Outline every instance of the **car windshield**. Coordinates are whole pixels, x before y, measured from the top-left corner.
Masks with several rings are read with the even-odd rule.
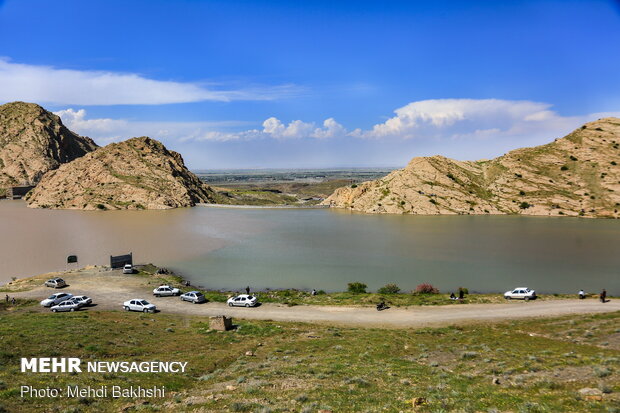
[[[49,299],[55,299],[56,297],[56,295],[51,295],[51,296],[47,298]]]
[[[149,303],[145,300],[143,300],[139,302],[140,304],[144,306],[149,305]]]
[[[255,298],[252,296],[248,296],[247,298],[248,300],[252,300]]]

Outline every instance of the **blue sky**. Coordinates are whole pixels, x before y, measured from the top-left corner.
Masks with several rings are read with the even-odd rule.
[[[518,147],[544,143],[575,129],[583,122],[620,113],[620,6],[618,1],[288,1],[184,1],[140,0],[72,1],[0,0],[0,103],[15,100],[34,101],[58,113],[70,128],[103,144],[145,134],[163,141],[168,147],[181,152],[192,169],[369,166],[401,166],[414,156],[440,154],[461,159],[488,158]]]

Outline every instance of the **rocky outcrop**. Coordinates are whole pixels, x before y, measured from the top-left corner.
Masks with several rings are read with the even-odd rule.
[[[11,186],[36,185],[45,173],[82,156],[96,149],[97,145],[89,138],[77,135],[66,128],[58,116],[33,103],[11,102],[0,106],[0,188]]]
[[[30,207],[40,208],[101,210],[120,209],[166,209],[180,207],[187,207],[203,202],[212,202],[213,191],[202,183],[197,177],[186,168],[180,154],[167,150],[162,143],[147,137],[140,137],[117,143],[110,144],[47,173],[35,189],[30,192],[26,198]]]
[[[395,171],[381,179],[338,189],[322,203],[334,207],[369,213],[424,214],[514,214],[556,216],[620,217],[620,118],[605,118],[584,125],[563,138],[542,146],[518,149],[492,160],[462,162],[439,156],[414,158],[404,169]]]

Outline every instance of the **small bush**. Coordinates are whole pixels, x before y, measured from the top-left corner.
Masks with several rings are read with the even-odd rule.
[[[575,156],[571,155],[570,158],[571,161],[576,161],[578,160]]]
[[[399,292],[400,291],[400,287],[398,285],[390,283],[391,284],[387,284],[379,289],[378,292],[380,294],[395,294]]]
[[[614,161],[611,161],[611,165],[615,165],[614,166],[618,164]]]
[[[101,204],[97,204],[96,207],[97,209],[104,210],[106,209],[105,205]]]
[[[527,202],[523,201],[525,202],[521,202],[519,206],[522,209],[526,209],[532,206]]]
[[[521,190],[519,193],[522,197],[523,196],[527,194],[525,192]]]
[[[366,293],[366,289],[368,288],[366,284],[359,282],[351,282],[353,283],[348,283],[348,292],[355,293]]]
[[[560,170],[563,171],[565,171],[569,169],[568,166],[564,165],[562,166],[561,166]]]
[[[424,283],[419,285],[418,285],[415,290],[416,293],[421,294],[438,294],[439,292],[440,291],[429,283]]]
[[[351,188],[357,188],[358,185],[357,184],[353,184],[352,183]]]

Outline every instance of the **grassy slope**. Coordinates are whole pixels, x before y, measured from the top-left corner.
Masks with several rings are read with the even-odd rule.
[[[325,409],[336,411],[410,411],[412,397],[424,397],[428,402],[417,411],[509,411],[544,412],[574,411],[593,412],[616,411],[619,399],[620,313],[506,323],[483,326],[454,326],[445,328],[396,330],[337,328],[298,323],[240,322],[238,330],[224,333],[209,332],[205,319],[162,314],[148,315],[136,313],[88,311],[58,314],[29,312],[28,302],[15,309],[0,305],[0,407],[9,411],[39,411],[52,408],[57,411],[115,411],[124,406],[130,411],[187,410],[202,406],[207,411],[310,411]],[[20,356],[76,356],[94,360],[177,360],[189,362],[189,374],[162,375],[44,374],[25,376],[18,371]],[[170,393],[166,400],[155,399],[146,404],[136,400],[20,400],[18,390],[21,384],[48,386],[74,384],[165,385]],[[598,387],[606,392],[603,402],[582,401],[575,391],[584,387]],[[494,377],[499,377],[500,385],[491,384]],[[245,356],[246,351],[253,351],[255,356]]]

